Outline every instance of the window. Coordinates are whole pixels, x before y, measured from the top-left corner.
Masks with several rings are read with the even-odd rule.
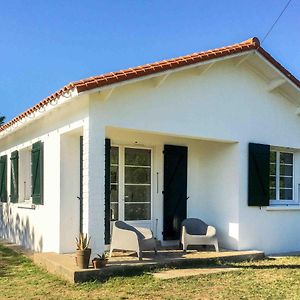
[[[111,207],[111,220],[113,221],[118,220],[119,200],[118,201],[119,195],[119,148],[117,147],[111,147],[111,168],[110,166],[111,176],[110,180],[111,184],[111,191],[110,195]]]
[[[294,157],[293,153],[274,150],[271,150],[270,155],[270,185],[269,183],[270,191],[270,196],[271,204],[289,204],[293,203],[294,199],[294,188],[293,190],[294,182]]]
[[[30,147],[19,150],[19,161],[18,178],[16,178],[15,182],[18,182],[18,198],[16,202],[28,202],[31,204],[43,204],[43,143],[39,141],[35,143]]]
[[[110,154],[110,186],[111,220],[139,221],[142,220],[144,221],[151,220],[151,178],[152,174],[151,165],[152,158],[151,149],[123,147],[123,146],[116,147],[112,146]]]
[[[19,171],[19,202],[26,202],[30,200],[31,196],[31,147],[27,148],[26,148],[19,151],[19,162],[20,166]]]
[[[125,177],[124,181],[125,185],[124,187],[125,191],[125,220],[151,220],[151,150],[147,149],[143,149],[125,148]]]

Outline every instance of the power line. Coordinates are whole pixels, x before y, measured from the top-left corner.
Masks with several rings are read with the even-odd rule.
[[[262,44],[271,32],[283,14],[288,7],[289,5],[292,1],[293,0],[289,0],[283,9],[280,14],[274,22],[266,34],[263,38],[261,42],[261,44]]]

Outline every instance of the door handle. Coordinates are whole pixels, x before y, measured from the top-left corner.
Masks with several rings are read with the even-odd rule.
[[[82,199],[82,198],[78,196],[77,197],[77,198],[80,202]]]

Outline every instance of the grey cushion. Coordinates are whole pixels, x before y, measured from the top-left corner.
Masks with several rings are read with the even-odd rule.
[[[189,218],[187,219],[186,219],[182,222],[182,226],[185,226],[186,230],[187,233],[191,235],[206,235],[208,226],[206,223],[199,219],[195,218]]]

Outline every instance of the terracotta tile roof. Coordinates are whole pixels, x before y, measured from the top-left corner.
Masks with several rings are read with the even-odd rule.
[[[78,93],[96,88],[98,88],[117,83],[165,71],[171,70],[185,66],[191,65],[210,60],[224,57],[252,50],[256,50],[258,52],[287,77],[297,86],[300,88],[300,81],[288,71],[266,51],[261,47],[258,38],[254,37],[243,42],[228,46],[200,52],[149,64],[105,74],[88,78],[70,83],[32,107],[27,110],[0,127],[0,132],[3,131],[26,117],[39,110],[49,103],[56,100],[60,96],[71,91],[71,90],[76,89]]]

